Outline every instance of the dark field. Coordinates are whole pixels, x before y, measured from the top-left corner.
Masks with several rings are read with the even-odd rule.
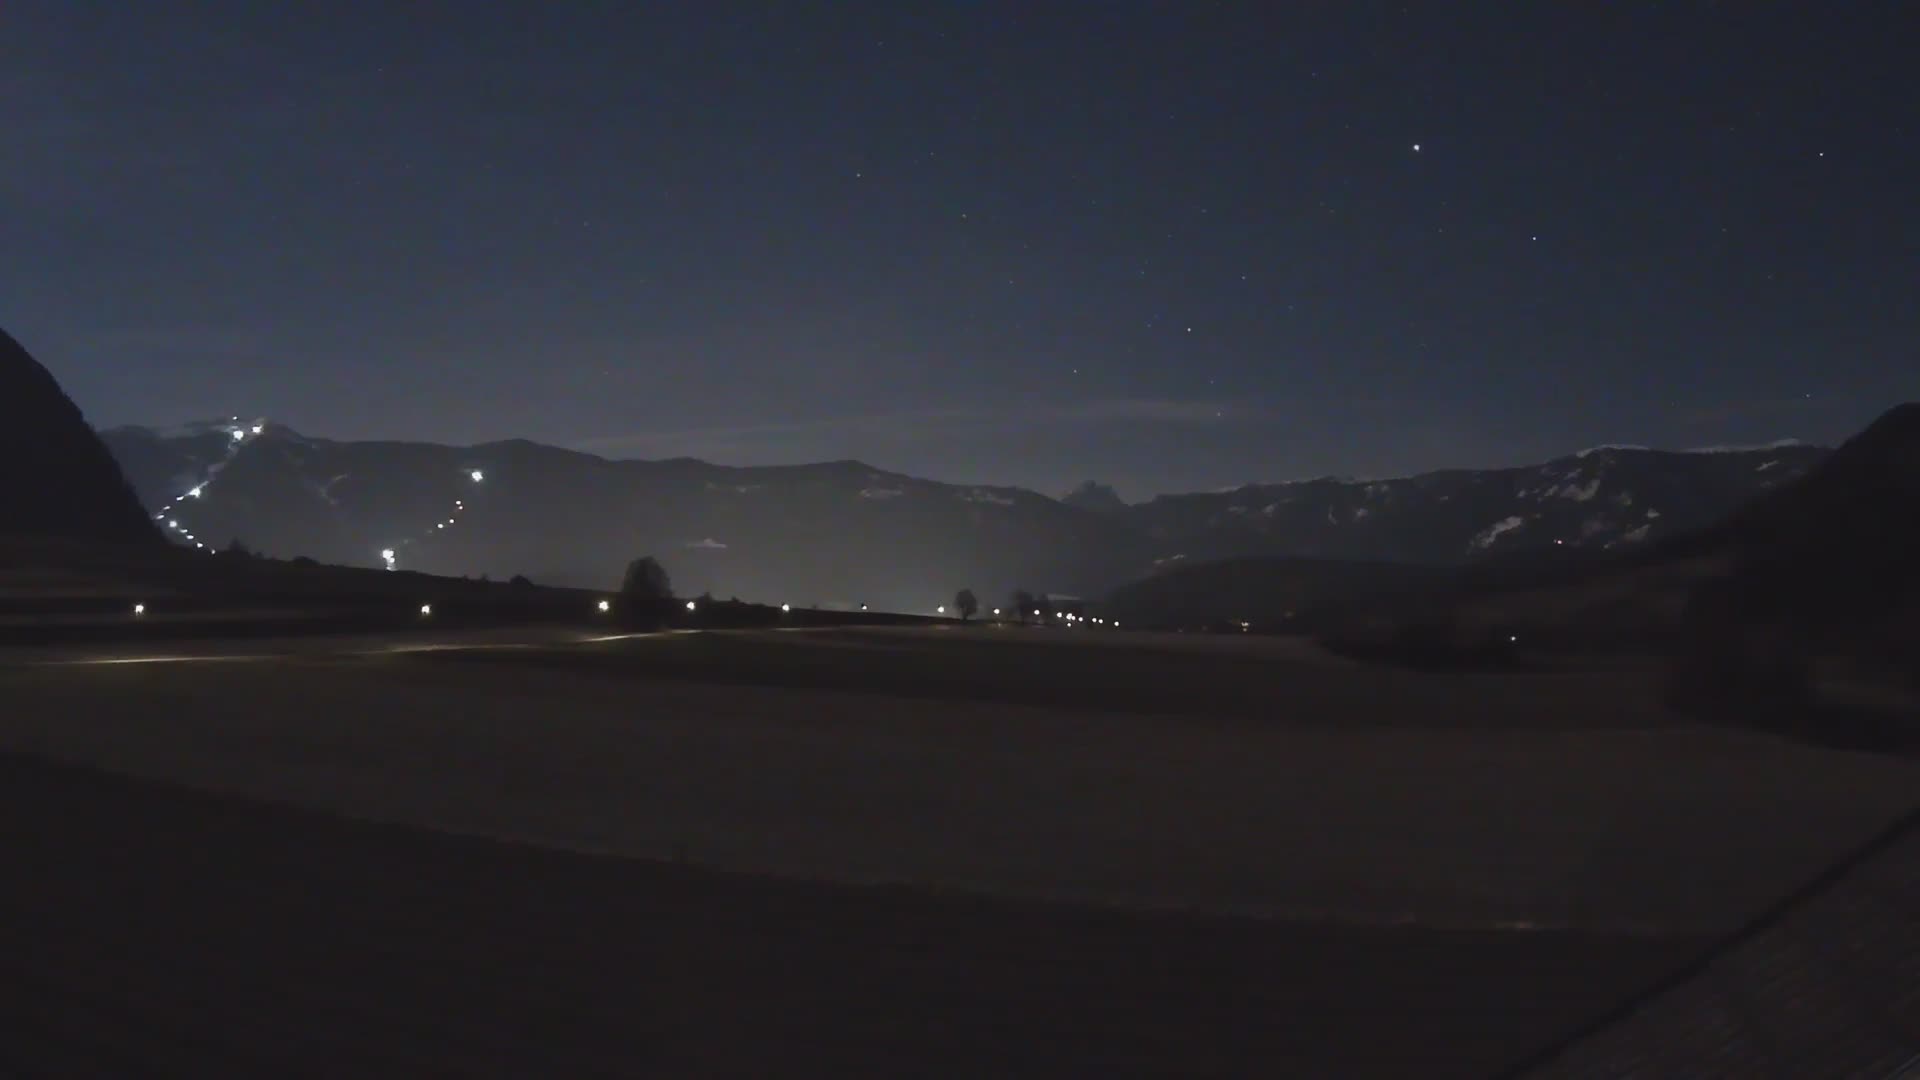
[[[255,659],[107,665],[22,663],[0,670],[0,745],[16,751],[413,828],[379,826],[13,762],[7,828],[36,888],[9,892],[16,958],[46,992],[94,999],[125,1050],[176,1062],[304,1063],[315,1073],[452,1070],[700,1074],[808,1070],[980,1074],[1484,1075],[1604,1008],[1790,888],[1914,802],[1911,765],[1685,725],[1655,708],[1653,680],[1628,672],[1448,676],[1355,668],[1292,641],[979,629],[665,634],[583,644],[501,634],[483,647],[399,652],[379,642],[238,648]],[[66,1052],[85,1013],[34,1007],[28,1055]]]

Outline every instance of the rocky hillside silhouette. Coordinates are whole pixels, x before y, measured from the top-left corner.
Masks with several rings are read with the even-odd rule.
[[[1842,633],[1890,618],[1910,618],[1920,611],[1920,402],[1895,407],[1836,450],[1803,478],[1742,510],[1712,534],[1713,542],[1727,551],[1734,565],[1734,584],[1725,599],[1751,617],[1785,620],[1822,633]]]
[[[121,543],[157,543],[160,536],[110,453],[50,373],[11,337],[0,329],[0,489],[5,492],[4,509],[0,509],[0,535]]]

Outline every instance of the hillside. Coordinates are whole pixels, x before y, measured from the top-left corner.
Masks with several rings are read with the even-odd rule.
[[[652,553],[665,562],[681,590],[822,605],[929,611],[966,585],[990,602],[1019,587],[1090,596],[1184,563],[1236,557],[1325,558],[1449,565],[1535,553],[1630,550],[1706,524],[1744,501],[1802,473],[1826,451],[1797,445],[1703,454],[1605,448],[1518,469],[1444,471],[1382,482],[1321,480],[1161,498],[1129,507],[1095,483],[1061,501],[1019,488],[938,483],[850,461],[742,469],[693,460],[619,461],[520,440],[469,447],[312,439],[276,423],[237,417],[165,431],[120,427],[104,437],[148,505],[160,510],[176,538],[220,547],[236,537],[269,554],[379,567],[390,550],[397,568],[501,577],[519,573],[556,584],[605,588],[636,554]]]
[[[103,443],[48,371],[11,337],[0,329],[0,489],[6,492],[4,509],[0,509],[0,536],[42,537],[115,543],[150,544],[159,541],[154,526]]]

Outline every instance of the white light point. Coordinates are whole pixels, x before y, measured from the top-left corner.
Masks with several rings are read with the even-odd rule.
[[[696,601],[688,600],[685,605],[687,612],[695,612],[697,609]]]
[[[258,435],[262,433],[265,425],[257,424],[252,426],[251,431],[252,435]]]
[[[428,604],[422,604],[419,609],[419,614],[422,616],[430,616],[432,613],[432,606],[429,602]]]
[[[1422,148],[1420,143],[1413,143],[1412,146],[1412,150],[1417,153],[1421,151]]]
[[[237,442],[243,440],[246,434],[243,430],[234,430],[231,434],[232,439]]]
[[[610,601],[603,599],[597,602],[597,610],[602,613],[606,613],[610,611]]]
[[[993,608],[992,611],[992,616],[999,617],[1002,613],[1000,608]]]
[[[202,497],[203,485],[192,488],[188,493],[188,495],[193,498],[198,499]]]
[[[944,615],[946,610],[945,605],[937,606],[936,613]]]
[[[787,603],[783,603],[781,607],[782,613],[790,613],[791,609],[791,605]]]
[[[475,469],[470,472],[470,477],[473,483],[481,483],[484,479],[484,474],[482,470]]]
[[[132,608],[133,615],[138,616],[143,616],[146,612],[146,606],[142,603],[135,603]]]

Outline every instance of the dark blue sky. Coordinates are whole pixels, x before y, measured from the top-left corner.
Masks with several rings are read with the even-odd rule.
[[[696,455],[736,464],[856,457],[912,473],[1060,489],[1091,476],[1133,496],[1249,481],[1519,462],[1610,440],[1668,446],[1843,436],[1898,399],[1920,397],[1920,82],[1897,4],[1484,5],[1005,3],[132,4],[10,0],[0,43],[0,321],[48,364],[99,425],[264,414],[316,435],[470,442],[518,435],[626,456]]]

